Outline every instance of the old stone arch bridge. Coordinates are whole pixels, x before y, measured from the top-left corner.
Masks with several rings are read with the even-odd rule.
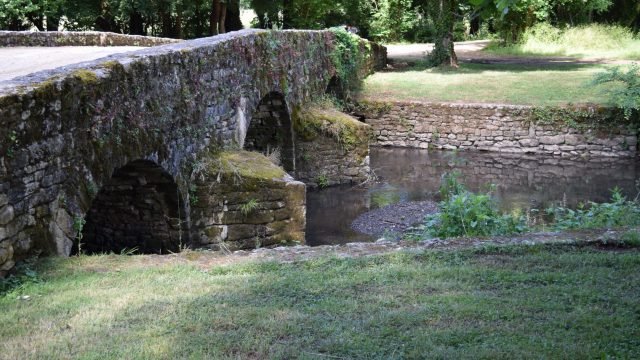
[[[324,164],[332,155],[324,151],[332,139],[315,139],[316,144],[305,149],[300,145],[311,140],[298,138],[290,114],[327,91],[336,80],[336,69],[332,57],[337,43],[331,31],[271,31],[247,30],[224,35],[181,42],[99,33],[0,33],[1,46],[120,45],[142,45],[148,48],[31,74],[0,82],[0,276],[18,261],[32,253],[67,255],[77,251],[98,252],[137,248],[141,252],[165,253],[186,246],[241,248],[304,241],[305,211],[305,185],[289,175],[312,178],[317,167],[330,166],[333,172],[344,164]],[[358,71],[363,77],[385,58],[379,47],[363,44],[361,48],[366,54],[358,64]],[[338,171],[339,182],[358,175],[359,164]],[[322,155],[317,164],[299,164],[310,152]],[[282,167],[276,166],[270,158],[278,157]],[[333,159],[340,163],[340,153]]]

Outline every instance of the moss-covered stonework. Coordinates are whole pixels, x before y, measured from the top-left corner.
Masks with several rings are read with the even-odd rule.
[[[360,99],[359,112],[373,128],[377,145],[404,147],[450,149],[466,149],[513,153],[523,153],[555,155],[566,157],[633,157],[637,155],[637,126],[612,118],[613,114],[605,109],[591,108],[536,108],[528,106],[488,104],[431,103],[401,101],[381,102],[376,100]]]
[[[126,35],[108,32],[85,32],[65,31],[61,32],[55,31],[40,32],[24,31],[0,31],[0,47],[37,46],[55,47],[62,46],[140,46],[149,47],[180,42],[181,40],[166,38],[132,35]]]
[[[281,31],[245,30],[229,34],[154,47],[12,79],[0,83],[0,275],[12,267],[14,262],[37,250],[47,254],[68,255],[78,231],[73,227],[85,216],[98,192],[111,178],[115,171],[136,160],[146,160],[158,165],[173,178],[182,199],[187,199],[194,180],[193,175],[210,158],[211,149],[239,148],[260,102],[269,93],[280,93],[291,110],[324,93],[336,71],[330,57],[334,49],[334,35],[327,31]],[[191,215],[190,201],[185,201],[184,213],[180,214],[186,235],[185,244],[200,243],[199,232],[191,230],[191,222],[200,220]],[[371,66],[369,59],[362,67]]]
[[[370,172],[369,163],[369,142],[372,138],[372,127],[356,119],[329,106],[311,104],[293,112],[292,118],[296,136],[296,142],[297,166],[295,174],[296,178],[312,186],[323,186],[350,183],[357,183],[365,181],[369,176]]]
[[[194,245],[218,249],[232,250],[297,243],[304,243],[306,190],[304,184],[295,180],[267,158],[259,153],[240,150],[241,151],[225,151],[214,155],[205,165],[201,173],[196,174],[194,197],[198,200],[192,205],[191,212],[193,221],[192,230],[200,242]]]

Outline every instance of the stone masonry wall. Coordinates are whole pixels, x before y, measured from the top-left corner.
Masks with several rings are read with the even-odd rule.
[[[368,150],[368,145],[352,150],[345,149],[333,136],[321,135],[316,138],[312,141],[307,141],[299,140],[296,144],[296,153],[298,157],[298,167],[295,174],[296,178],[301,181],[312,187],[323,186],[329,186],[341,184],[358,184],[367,180],[370,174]]]
[[[455,149],[466,149],[513,153],[527,153],[575,157],[594,156],[619,157],[636,157],[638,140],[636,132],[622,125],[609,127],[605,130],[581,130],[565,125],[550,125],[536,124],[534,120],[533,108],[525,106],[482,104],[462,104],[403,102],[386,102],[362,100],[364,121],[373,127],[377,145],[422,148]]]
[[[202,246],[217,250],[223,249],[232,250],[291,244],[293,243],[304,244],[305,240],[306,202],[306,187],[302,182],[296,181],[262,154],[242,151],[224,157],[225,166],[220,170],[219,166],[210,175],[198,180],[192,210],[193,223],[192,230],[197,233],[198,242],[194,246]],[[226,160],[229,156],[235,158],[233,165]]]
[[[183,40],[156,37],[133,35],[129,35],[107,32],[82,32],[66,31],[62,32],[54,31],[41,32],[25,31],[0,31],[0,47],[15,47],[24,46],[28,47],[37,46],[53,47],[64,46],[134,46],[149,47],[181,42]]]
[[[344,113],[327,104],[322,105],[310,104],[295,111],[293,117],[293,126],[295,130],[295,146],[296,162],[295,177],[311,186],[327,186],[341,184],[354,184],[361,183],[367,180],[370,174],[369,159],[369,142],[371,138],[371,127]]]
[[[335,71],[331,58],[335,37],[329,31],[277,31],[245,30],[218,36],[153,47],[0,82],[0,277],[17,261],[38,250],[48,254],[68,255],[76,232],[73,228],[74,219],[85,217],[98,191],[110,181],[115,170],[137,160],[150,161],[162,168],[175,182],[182,200],[188,198],[194,168],[209,156],[211,148],[238,148],[261,101],[269,93],[280,93],[290,109],[324,93]],[[186,243],[199,243],[198,232],[190,231],[190,224],[199,220],[191,215],[189,202],[185,202]]]

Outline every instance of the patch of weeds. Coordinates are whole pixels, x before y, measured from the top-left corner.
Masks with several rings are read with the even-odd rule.
[[[39,275],[35,268],[37,260],[37,256],[28,258],[20,262],[12,269],[12,273],[5,278],[0,278],[0,297],[6,296],[7,294],[14,293],[21,293],[21,289],[28,284],[40,282],[41,280]]]
[[[10,131],[8,135],[8,147],[6,152],[6,156],[9,158],[13,158],[15,154],[15,150],[16,150],[19,144],[19,141],[17,135],[18,134],[14,131]]]
[[[315,180],[318,187],[321,189],[325,188],[329,186],[329,181],[328,176],[324,173],[322,173],[317,176]]]
[[[188,195],[188,199],[191,206],[194,206],[198,204],[199,200],[198,196],[197,195],[197,187],[195,184],[191,184],[189,187],[187,197]]]
[[[528,230],[525,216],[517,213],[511,214],[504,214],[500,212],[497,202],[493,196],[493,188],[486,193],[477,194],[470,191],[457,180],[458,173],[444,173],[442,180],[442,184],[439,191],[443,200],[439,204],[439,212],[427,216],[424,223],[410,232],[407,238],[418,239],[434,237],[445,238],[463,236],[496,236],[522,233]]]
[[[254,197],[247,202],[241,205],[240,206],[240,212],[245,216],[246,216],[252,213],[257,210],[258,206],[258,202]]]
[[[78,242],[78,256],[82,255],[82,247],[83,233],[83,229],[86,223],[86,219],[82,216],[79,215],[74,217],[73,222],[72,228],[76,233],[76,238]]]
[[[619,243],[624,246],[629,247],[640,247],[640,232],[632,230],[631,230],[622,234],[619,239]]]
[[[552,227],[557,230],[589,229],[590,228],[606,228],[626,226],[640,226],[640,203],[635,199],[632,201],[627,200],[622,194],[621,190],[617,187],[612,189],[611,201],[604,203],[597,203],[591,202],[587,204],[579,204],[577,209],[571,209],[563,206],[551,207],[546,210],[546,215],[552,219]]]
[[[95,197],[98,193],[98,188],[94,181],[90,180],[86,183],[87,192],[91,198],[95,198]]]

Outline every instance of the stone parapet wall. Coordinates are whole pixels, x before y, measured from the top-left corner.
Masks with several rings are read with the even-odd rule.
[[[604,129],[577,129],[565,123],[544,124],[536,121],[535,108],[527,106],[483,104],[431,103],[401,101],[387,102],[372,100],[361,100],[361,111],[366,123],[373,127],[376,145],[421,148],[454,149],[466,149],[513,153],[524,153],[581,157],[587,156],[632,157],[637,155],[637,135],[635,130],[623,125],[612,125]],[[596,109],[580,109],[584,113],[596,112],[594,116],[599,116]]]
[[[38,46],[47,47],[70,46],[133,46],[150,47],[181,42],[183,40],[166,38],[134,35],[128,35],[106,32],[47,31],[49,32],[27,31],[0,31],[0,47],[34,47]]]

